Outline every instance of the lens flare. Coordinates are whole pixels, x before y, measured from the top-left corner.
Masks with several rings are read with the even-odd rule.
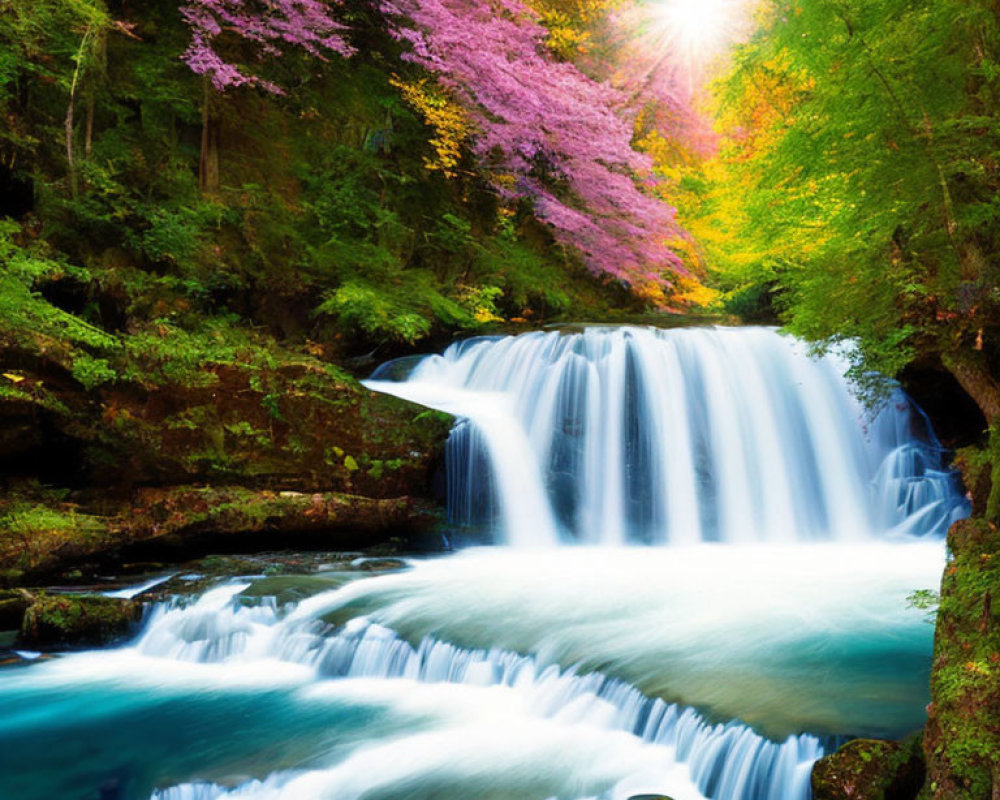
[[[646,46],[653,46],[678,69],[687,73],[689,79],[700,76],[706,66],[724,52],[728,46],[741,39],[747,32],[749,3],[745,0],[655,0],[643,5],[646,15]]]
[[[729,22],[728,18],[732,3],[728,0],[665,0],[658,10],[658,15],[663,25],[675,34],[679,41],[694,50],[714,49],[723,37]]]

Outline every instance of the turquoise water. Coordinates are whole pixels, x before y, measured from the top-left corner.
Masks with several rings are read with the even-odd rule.
[[[309,800],[324,798],[622,798],[642,792],[664,792],[678,799],[803,800],[810,767],[830,735],[902,735],[921,723],[933,628],[904,603],[906,591],[934,584],[943,562],[939,544],[857,547],[836,560],[828,548],[727,548],[721,559],[715,550],[585,549],[550,554],[484,550],[416,562],[406,571],[360,580],[296,603],[279,604],[253,596],[276,582],[226,584],[192,604],[156,607],[140,637],[124,648],[75,654],[0,670],[0,797],[207,800],[223,796]],[[716,567],[712,581],[696,579],[706,559]]]

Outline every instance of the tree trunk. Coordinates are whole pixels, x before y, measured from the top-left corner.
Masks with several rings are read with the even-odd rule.
[[[87,114],[85,132],[85,148],[84,146],[85,157],[88,159],[92,156],[94,123],[96,99],[95,93],[93,91],[88,95]]]
[[[983,516],[990,521],[1000,521],[1000,385],[991,372],[982,353],[970,353],[965,350],[943,356],[943,363],[981,410],[987,422],[988,438],[986,449],[989,461],[990,490]]]
[[[78,182],[75,168],[74,151],[74,135],[75,97],[76,81],[75,77],[71,91],[64,124],[67,162],[67,167],[71,193],[72,197],[76,198],[78,194]]]
[[[1000,422],[1000,384],[991,373],[982,354],[972,354],[965,352],[946,354],[943,358],[944,365],[955,378],[964,390],[977,404],[990,426]]]
[[[64,124],[66,144],[67,166],[72,196],[76,199],[79,190],[78,181],[75,165],[74,148],[75,104],[83,66],[90,40],[93,34],[92,30],[88,27],[83,36],[75,57],[75,67],[70,87],[68,106]]]
[[[208,78],[204,78],[204,91],[200,165],[199,170],[199,182],[201,190],[206,193],[216,193],[220,186],[219,157],[220,122],[216,113],[212,88]]]

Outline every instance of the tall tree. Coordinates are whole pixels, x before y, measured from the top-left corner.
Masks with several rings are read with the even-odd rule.
[[[731,75],[721,84],[720,101],[729,135],[723,153],[732,188],[745,198],[745,220],[728,247],[731,272],[779,282],[786,321],[793,331],[814,340],[857,342],[857,376],[874,369],[891,375],[918,356],[936,359],[950,371],[980,407],[1000,448],[1000,229],[1000,107],[1000,31],[995,5],[987,0],[937,0],[932,4],[901,0],[838,0],[829,3],[775,0],[755,37],[738,52]],[[1000,514],[999,480],[992,495],[991,514]],[[759,255],[752,265],[739,258],[748,250]]]
[[[219,52],[227,44],[226,50],[245,57],[248,48],[252,59],[281,56],[285,47],[298,48],[321,60],[329,54],[349,56],[355,51],[344,37],[345,27],[331,15],[335,4],[316,0],[193,0],[180,8],[192,32],[191,43],[182,58],[195,73],[205,76],[199,180],[203,190],[212,192],[219,188],[219,163],[220,125],[212,89],[220,92],[232,87],[252,85],[274,94],[283,94],[283,89],[274,82],[262,78],[236,58],[226,59]]]
[[[575,64],[558,60],[546,46],[549,34],[534,10],[516,0],[387,0],[382,6],[396,20],[398,35],[412,46],[406,57],[426,68],[467,112],[473,124],[472,148],[493,174],[495,183],[507,199],[527,198],[561,244],[580,252],[593,273],[613,276],[641,289],[669,286],[673,276],[686,270],[667,242],[678,235],[673,208],[643,189],[651,177],[652,160],[632,148],[633,120],[626,93],[586,76]]]

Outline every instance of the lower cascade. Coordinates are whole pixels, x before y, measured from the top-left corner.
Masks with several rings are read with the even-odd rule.
[[[475,727],[484,723],[524,725],[523,717],[553,730],[554,735],[606,740],[607,746],[624,751],[626,760],[673,778],[682,788],[689,782],[698,790],[681,796],[734,800],[779,800],[805,796],[811,764],[822,753],[819,741],[813,736],[791,736],[781,743],[770,742],[741,723],[711,724],[693,709],[648,698],[629,685],[596,672],[581,674],[500,649],[468,650],[426,637],[413,646],[386,628],[359,617],[327,637],[321,623],[297,614],[282,621],[273,602],[246,608],[231,600],[220,613],[219,600],[229,600],[248,585],[238,584],[213,591],[192,608],[162,606],[155,611],[145,634],[135,644],[135,652],[202,664],[249,663],[268,658],[305,666],[320,678],[343,679],[314,686],[309,694],[315,702],[348,697],[347,685],[361,704],[408,693],[406,703],[424,712],[457,706],[470,718],[456,723],[457,731],[389,744],[361,752],[331,769],[281,775],[229,789],[209,783],[186,784],[153,793],[154,800],[211,800],[228,797],[273,798],[378,796],[380,781],[398,797],[400,783],[418,788],[434,778],[420,773],[436,760],[404,755],[401,744],[452,747],[458,735],[476,735]],[[643,784],[630,775],[608,797],[620,797]],[[392,689],[389,681],[403,684]]]
[[[606,544],[842,540],[858,540],[883,535],[943,535],[950,523],[969,512],[954,476],[942,469],[942,451],[923,413],[897,388],[870,410],[857,402],[844,375],[848,365],[838,357],[811,358],[803,344],[769,329],[589,327],[578,333],[551,332],[464,341],[450,347],[443,355],[389,364],[375,372],[368,386],[453,413],[462,419],[448,444],[448,497],[451,519],[456,525],[497,527],[501,540],[518,545],[552,544],[566,540]]]
[[[17,769],[0,770],[0,796],[28,800],[86,796],[122,800],[620,800],[648,793],[680,800],[809,800],[811,766],[833,745],[852,736],[902,737],[922,722],[934,629],[907,596],[937,587],[945,560],[942,534],[969,509],[926,417],[899,388],[869,407],[854,398],[837,355],[812,358],[801,344],[768,329],[592,328],[576,333],[551,332],[463,341],[439,356],[393,362],[379,369],[367,385],[456,415],[446,454],[450,529],[503,544],[402,560],[382,575],[333,566],[308,576],[256,575],[217,582],[199,596],[149,604],[140,632],[126,645],[5,668],[0,681],[0,749]],[[158,583],[154,580],[115,594],[127,598]]]

